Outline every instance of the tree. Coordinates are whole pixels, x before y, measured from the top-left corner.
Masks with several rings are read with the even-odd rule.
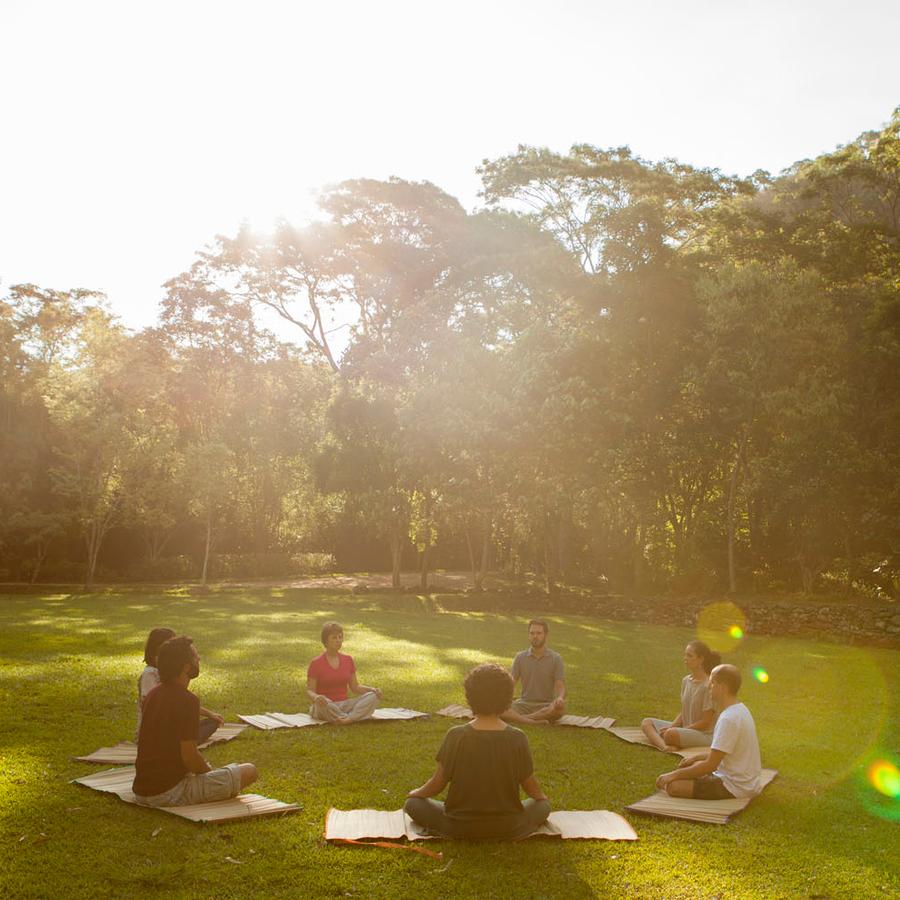
[[[93,586],[100,550],[109,531],[124,520],[128,509],[125,488],[127,474],[140,452],[133,427],[131,399],[122,388],[129,365],[129,339],[110,315],[98,307],[86,312],[80,328],[77,348],[71,360],[57,358],[51,366],[47,381],[47,404],[49,413],[62,438],[53,448],[57,463],[51,470],[55,490],[72,503],[84,538],[87,556],[85,586]]]
[[[191,514],[201,523],[203,531],[203,553],[200,577],[202,585],[206,585],[208,580],[210,556],[222,528],[224,518],[234,502],[234,483],[236,474],[233,454],[221,440],[211,440],[192,444],[186,447],[183,480]]]

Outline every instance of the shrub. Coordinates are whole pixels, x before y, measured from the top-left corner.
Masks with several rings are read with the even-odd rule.
[[[330,573],[336,571],[336,564],[333,554],[321,552],[305,552],[294,554],[291,559],[294,566],[294,574],[308,574],[313,575]]]
[[[310,574],[320,574],[334,570],[334,560],[331,554],[323,553],[302,553],[291,555],[284,553],[249,553],[247,554],[217,554],[212,557],[210,563],[210,576],[214,578],[245,578],[286,577]]]
[[[196,577],[198,568],[197,563],[189,557],[184,555],[168,557],[161,557],[156,560],[145,559],[129,567],[126,572],[126,579],[136,581],[183,581]]]

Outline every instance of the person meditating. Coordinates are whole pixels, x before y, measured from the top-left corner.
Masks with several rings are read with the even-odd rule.
[[[715,667],[710,674],[710,692],[714,704],[720,712],[715,727],[710,748],[704,758],[684,759],[677,769],[659,776],[655,785],[674,797],[714,800],[753,797],[761,791],[761,759],[755,724],[750,711],[737,697],[741,684],[740,672],[734,666],[724,664]]]
[[[345,725],[371,717],[383,695],[378,688],[358,683],[355,664],[351,656],[340,653],[344,635],[342,626],[335,622],[326,622],[321,631],[321,639],[325,652],[313,659],[307,669],[307,692],[312,704],[309,714],[315,719],[333,724]],[[358,696],[348,699],[348,688]]]
[[[711,650],[703,641],[695,640],[687,644],[684,651],[684,662],[690,673],[682,679],[681,692],[681,711],[673,721],[649,717],[644,719],[641,724],[642,730],[650,742],[659,749],[710,746],[715,720],[715,714],[709,688],[709,674],[721,661],[720,655]]]
[[[200,717],[199,699],[188,690],[190,682],[200,674],[200,659],[191,637],[182,636],[169,639],[160,646],[156,659],[161,683],[150,692],[145,701],[139,735],[133,790],[136,802],[145,806],[161,807],[187,805],[225,800],[235,796],[259,776],[253,763],[233,764],[214,769],[197,750],[197,740]]]
[[[500,715],[510,707],[514,686],[511,676],[501,665],[483,664],[471,669],[464,682],[466,698],[474,716],[469,723],[449,729],[438,752],[436,772],[425,784],[409,793],[403,809],[413,820],[433,833],[450,838],[477,839],[521,839],[533,833],[548,817],[551,807],[534,773],[531,753],[526,734],[500,719]],[[449,784],[446,803],[433,800]],[[519,786],[531,797],[520,803]]]
[[[157,654],[160,647],[164,642],[176,636],[172,629],[164,627],[152,629],[148,636],[144,651],[145,667],[138,680],[137,721],[135,736],[135,742],[140,731],[143,705],[148,695],[161,681],[157,665]],[[224,717],[201,706],[199,710],[200,717],[197,739],[198,744],[204,744],[218,728],[224,724]]]
[[[505,721],[524,724],[547,724],[558,720],[565,714],[565,696],[564,665],[560,655],[546,647],[549,625],[545,620],[536,619],[529,621],[528,630],[530,649],[519,652],[514,659],[511,670],[511,674],[515,682],[522,681],[522,694],[520,699],[515,700],[502,716]]]

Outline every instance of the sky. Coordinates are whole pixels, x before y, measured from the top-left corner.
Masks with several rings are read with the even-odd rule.
[[[279,216],[300,224],[316,214],[315,189],[352,177],[430,180],[473,209],[479,204],[477,166],[526,144],[564,151],[575,142],[608,147],[627,145],[645,160],[669,157],[743,176],[761,168],[777,173],[799,159],[814,157],[885,123],[900,100],[900,68],[897,64],[900,4],[883,0],[744,0],[623,3],[619,0],[516,0],[269,2],[182,0],[139,4],[93,0],[0,0],[0,294],[22,281],[62,290],[81,287],[103,291],[126,325],[137,329],[155,322],[164,282],[185,269],[216,233],[233,234],[243,220],[264,231]]]

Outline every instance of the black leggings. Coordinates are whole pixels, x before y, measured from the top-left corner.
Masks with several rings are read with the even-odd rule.
[[[523,811],[511,824],[508,818],[499,832],[495,823],[491,823],[489,819],[461,821],[447,816],[442,802],[425,798],[411,797],[405,801],[404,810],[416,823],[427,828],[430,832],[449,838],[476,840],[515,840],[527,837],[540,827],[546,820],[551,810],[549,801],[526,799],[523,804]]]

